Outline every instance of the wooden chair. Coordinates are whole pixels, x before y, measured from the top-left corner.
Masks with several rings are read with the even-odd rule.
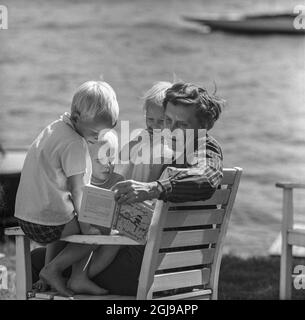
[[[276,187],[283,189],[283,205],[282,226],[281,230],[282,238],[282,247],[280,269],[280,299],[284,300],[291,299],[292,271],[292,261],[293,263],[292,248],[294,246],[301,246],[305,247],[305,229],[300,229],[294,228],[293,209],[293,189],[305,189],[305,184],[289,183],[276,183]]]
[[[224,169],[224,176],[221,186],[209,200],[183,203],[157,202],[144,254],[136,297],[108,295],[99,297],[93,296],[75,296],[76,299],[217,299],[218,278],[222,255],[222,248],[230,216],[237,192],[242,172],[240,168]],[[20,228],[11,228],[6,230],[6,235],[14,235],[16,239],[16,286],[18,299],[28,299],[31,295],[32,280],[31,275],[30,242],[24,235]],[[74,235],[61,239],[70,242],[105,245],[109,244],[134,245],[139,244],[128,238],[118,235],[100,236]],[[61,299],[55,295],[53,299]]]

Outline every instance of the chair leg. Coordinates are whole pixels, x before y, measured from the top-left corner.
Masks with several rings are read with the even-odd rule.
[[[289,230],[293,228],[293,189],[283,189],[283,206],[282,229],[282,252],[281,256],[280,277],[280,300],[286,300],[291,299],[292,273],[292,246],[288,242],[288,236]]]
[[[293,260],[292,253],[292,245],[290,245],[286,243],[282,247],[281,263],[280,270],[280,299],[283,300],[290,300],[291,298],[292,282],[292,258]]]
[[[30,291],[32,287],[31,261],[30,250],[30,241],[27,237],[23,236],[16,236],[16,295],[18,300],[26,300],[28,291]]]

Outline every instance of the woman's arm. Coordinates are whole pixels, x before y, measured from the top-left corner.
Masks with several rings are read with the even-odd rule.
[[[180,202],[202,200],[209,199],[213,194],[218,186],[221,182],[223,175],[222,171],[223,167],[223,160],[222,151],[216,140],[208,136],[204,151],[204,156],[200,155],[200,152],[195,153],[197,160],[196,164],[187,168],[182,169],[176,168],[172,168],[174,174],[167,179],[159,180],[159,182],[162,186],[163,190],[159,197],[159,199],[175,202]]]
[[[223,162],[222,151],[215,139],[208,138],[206,146],[206,151],[204,154],[204,159],[202,154],[198,154],[198,160],[196,164],[187,168],[174,168],[176,173],[171,177],[167,179],[164,179],[149,183],[143,183],[131,180],[124,181],[117,184],[112,188],[116,193],[116,198],[119,203],[124,203],[141,202],[143,201],[157,198],[162,200],[174,202],[181,202],[203,200],[209,199],[213,194],[220,183],[223,175],[222,170]]]

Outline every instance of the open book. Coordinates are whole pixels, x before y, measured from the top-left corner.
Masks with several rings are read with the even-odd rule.
[[[116,230],[121,234],[133,239],[141,244],[145,244],[154,209],[154,204],[148,201],[138,203],[118,205],[114,198],[114,192],[110,190],[97,187],[90,185],[86,185],[83,189],[83,194],[80,213],[79,216],[79,221],[89,223],[99,227],[103,234],[110,234],[111,230]]]

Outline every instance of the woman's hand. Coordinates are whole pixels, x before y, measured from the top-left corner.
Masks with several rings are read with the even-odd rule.
[[[159,197],[160,193],[158,189],[158,183],[156,182],[145,183],[132,180],[128,180],[116,183],[111,189],[115,192],[115,197],[116,201],[120,204],[127,203],[142,202],[148,200],[154,199]]]

